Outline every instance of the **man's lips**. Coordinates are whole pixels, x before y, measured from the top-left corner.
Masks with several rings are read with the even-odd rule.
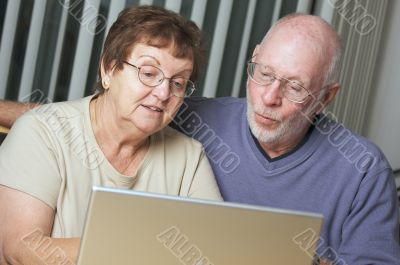
[[[262,115],[258,113],[254,113],[256,114],[256,117],[261,123],[266,124],[272,124],[277,123],[280,121],[278,120],[277,120],[268,116]]]

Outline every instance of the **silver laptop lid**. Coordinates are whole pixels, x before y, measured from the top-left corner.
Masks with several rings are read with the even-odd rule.
[[[283,210],[222,202],[215,202],[131,191],[106,188],[94,187],[88,212],[78,261],[79,265],[141,264],[188,265],[244,265],[287,264],[310,265],[318,240],[322,220],[322,216],[316,214]]]

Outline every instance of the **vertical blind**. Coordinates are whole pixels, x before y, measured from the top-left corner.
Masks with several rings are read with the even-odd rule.
[[[0,0],[0,98],[25,101],[36,101],[44,97],[53,102],[75,99],[92,94],[97,77],[98,63],[106,33],[124,7],[135,5],[153,5],[162,6],[179,13],[192,20],[204,31],[207,41],[208,63],[196,84],[197,89],[196,94],[210,97],[221,96],[245,96],[246,60],[250,57],[255,46],[262,38],[272,23],[284,15],[297,11],[310,12],[313,5],[311,0],[278,0],[274,1],[254,0],[56,0]]]
[[[349,128],[358,133],[362,133],[365,125],[365,119],[368,109],[367,105],[371,99],[371,93],[374,89],[372,85],[372,80],[376,67],[385,17],[388,3],[388,0],[373,1],[362,0],[358,1],[337,1],[334,6],[334,14],[332,23],[339,33],[344,47],[344,59],[340,78],[342,86],[341,91],[335,101],[329,108],[335,114],[337,118]]]

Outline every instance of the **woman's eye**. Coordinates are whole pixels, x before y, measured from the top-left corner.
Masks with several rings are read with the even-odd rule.
[[[154,78],[158,76],[160,72],[157,68],[150,66],[143,66],[140,70],[140,75],[145,78]]]
[[[184,89],[185,87],[185,82],[183,80],[181,81],[172,80],[174,81],[172,82],[173,86],[177,89]]]
[[[150,72],[143,72],[142,74],[147,77],[151,77],[154,76],[154,73]]]

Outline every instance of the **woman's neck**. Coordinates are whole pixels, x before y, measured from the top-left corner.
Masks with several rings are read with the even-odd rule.
[[[112,102],[111,102],[104,93],[95,98],[90,102],[90,116],[93,130],[96,137],[104,141],[108,142],[112,142],[117,145],[120,146],[128,145],[132,147],[140,147],[143,143],[147,141],[149,135],[145,134],[127,122],[122,122],[122,118],[118,117],[116,109]]]
[[[114,107],[104,94],[94,98],[90,103],[90,118],[93,130],[96,140],[107,159],[120,173],[127,175],[132,175],[135,171],[147,152],[149,145],[149,136],[130,126],[118,123],[118,118]]]

